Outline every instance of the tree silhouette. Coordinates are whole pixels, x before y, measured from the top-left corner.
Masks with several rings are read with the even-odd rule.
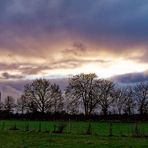
[[[148,82],[143,82],[139,84],[137,84],[134,88],[134,96],[137,102],[138,110],[140,113],[142,115],[148,112]]]
[[[66,90],[66,95],[70,97],[71,99],[70,105],[77,105],[73,107],[77,109],[80,106],[84,107],[84,112],[86,117],[89,117],[93,111],[97,106],[99,102],[99,97],[100,95],[98,89],[100,80],[95,79],[98,77],[96,75],[92,73],[93,74],[85,74],[81,73],[83,74],[76,75],[72,77],[69,81],[69,84]]]
[[[30,84],[25,85],[24,94],[27,99],[27,101],[29,105],[30,110],[36,110],[44,114],[46,112],[50,109],[51,105],[51,86],[50,82],[44,79],[38,79],[36,80],[35,80]]]

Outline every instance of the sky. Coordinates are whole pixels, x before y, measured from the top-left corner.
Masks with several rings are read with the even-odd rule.
[[[99,78],[112,78],[115,80],[127,83],[130,82],[148,81],[148,31],[148,0],[0,0],[0,81],[1,85],[11,83],[11,84],[15,81],[22,81],[22,82],[38,78],[60,79],[81,73],[96,73]]]

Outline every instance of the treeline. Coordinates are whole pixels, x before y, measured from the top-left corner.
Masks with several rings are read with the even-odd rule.
[[[68,85],[63,92],[57,84],[51,84],[49,80],[43,79],[37,79],[28,84],[24,85],[24,90],[22,95],[20,98],[16,99],[8,95],[2,102],[0,99],[0,117],[4,117],[10,115],[25,116],[25,117],[29,116],[36,115],[40,117],[48,117],[45,115],[51,115],[49,116],[61,118],[62,115],[76,116],[81,115],[87,118],[98,116],[107,116],[111,115],[113,117],[118,116],[116,115],[123,116],[131,116],[136,115],[144,117],[147,117],[148,113],[148,82],[144,82],[138,83],[133,86],[119,86],[113,82],[108,80],[102,79],[97,78],[96,74],[78,74],[69,79]]]

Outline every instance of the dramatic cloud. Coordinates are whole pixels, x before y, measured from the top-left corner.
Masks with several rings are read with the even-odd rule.
[[[148,0],[123,0],[125,1],[117,0],[41,0],[1,0],[0,3],[0,80],[21,79],[33,79],[39,77],[44,77],[48,78],[54,76],[62,77],[83,72],[87,73],[94,72],[100,77],[108,77],[120,74],[132,73],[145,71],[148,67],[148,28],[147,30],[148,22]]]

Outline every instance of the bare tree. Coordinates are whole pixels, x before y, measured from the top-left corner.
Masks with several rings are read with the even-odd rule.
[[[22,113],[23,115],[26,110],[27,108],[28,103],[27,105],[27,100],[26,96],[22,95],[21,96],[18,100],[17,98],[17,105],[16,106],[18,111]]]
[[[125,94],[126,92],[125,98],[126,98],[123,108],[124,113],[130,115],[133,113],[136,105],[133,97],[133,88],[132,87],[127,87],[126,90]]]
[[[117,110],[117,112],[120,116],[122,114],[124,105],[126,101],[126,88],[116,88],[114,91],[113,95],[114,99],[114,106]]]
[[[54,84],[52,85],[51,86],[51,103],[52,101],[51,109],[54,113],[61,112],[63,108],[63,100],[62,93],[58,85]]]
[[[15,107],[15,101],[13,97],[9,96],[8,95],[4,101],[4,110],[9,113],[13,112],[13,110]]]
[[[38,79],[36,80],[35,80],[30,84],[25,85],[24,94],[27,99],[28,105],[30,109],[30,110],[34,111],[36,110],[44,114],[46,112],[50,109],[52,101],[51,103],[51,86],[50,82],[44,79]]]
[[[96,107],[99,102],[97,95],[96,97],[96,92],[97,88],[96,85],[96,80],[97,76],[94,74],[79,74],[74,76],[70,79],[69,84],[66,90],[66,95],[72,98],[71,103],[73,105],[78,105],[74,107],[77,109],[82,105],[83,108],[84,106],[84,112],[86,117],[89,117],[90,115]]]
[[[101,90],[99,90],[101,93],[99,100],[99,104],[101,107],[101,108],[103,115],[107,116],[106,115],[108,114],[108,110],[111,104],[113,103],[114,99],[113,95],[114,91],[114,83],[108,80],[103,79],[98,83],[100,83],[99,85],[99,89]]]
[[[138,110],[140,113],[142,115],[148,112],[148,82],[143,82],[139,84],[134,87],[134,96],[137,102]]]
[[[45,113],[52,110],[53,106],[54,106],[54,111],[56,111],[60,108],[57,107],[60,107],[61,103],[60,101],[62,100],[61,97],[61,92],[59,86],[54,84],[52,86],[49,81],[45,79],[36,79],[38,80],[34,80],[31,84],[27,84],[25,87],[24,94],[27,99],[28,105],[31,111],[36,112],[34,111],[38,111],[44,114]]]

